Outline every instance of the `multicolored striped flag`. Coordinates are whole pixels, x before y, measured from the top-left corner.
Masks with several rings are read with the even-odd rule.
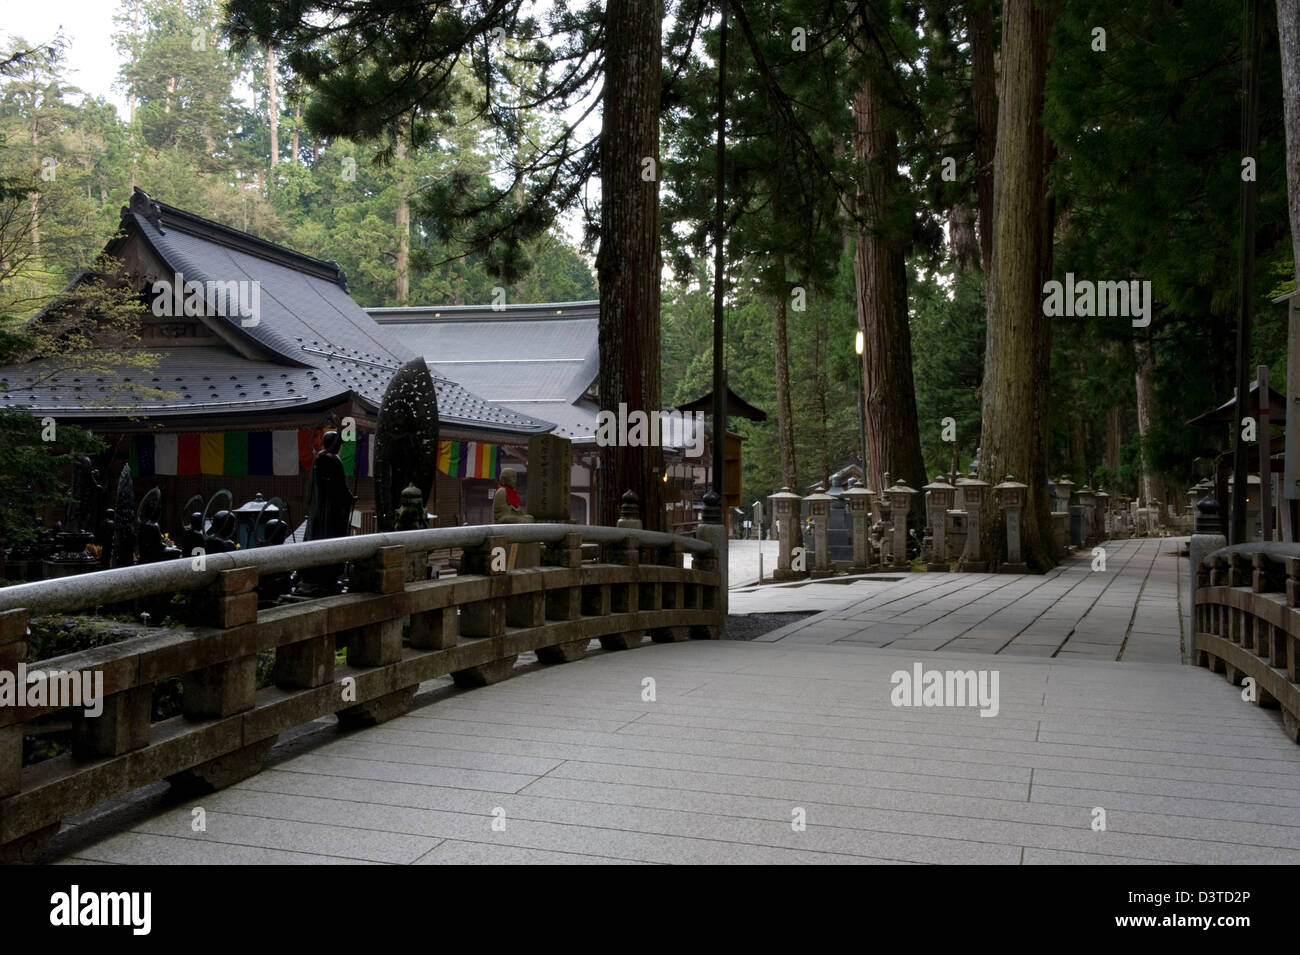
[[[322,449],[324,428],[276,431],[135,435],[130,443],[129,456],[132,473],[139,477],[184,475],[259,476],[293,476],[310,470],[316,454]],[[343,442],[340,454],[347,475],[370,476],[373,472],[373,436],[367,432],[358,432],[356,440]]]
[[[439,441],[438,469],[453,477],[495,480],[499,473],[499,446],[473,442]]]

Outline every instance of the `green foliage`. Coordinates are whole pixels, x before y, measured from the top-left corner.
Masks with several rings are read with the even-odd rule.
[[[0,510],[0,549],[32,541],[35,536],[35,516],[39,509],[58,506],[67,502],[65,477],[77,457],[96,454],[103,449],[103,443],[96,437],[76,426],[60,424],[57,429],[57,443],[42,440],[44,427],[41,421],[22,409],[0,409],[0,499],[7,503]]]
[[[909,285],[911,291],[912,327],[918,417],[921,424],[921,438],[928,476],[949,472],[952,466],[954,445],[943,440],[943,418],[954,418],[958,465],[963,471],[973,458],[979,441],[985,329],[985,304],[983,275],[978,272],[959,272],[943,285],[932,275],[914,277]]]

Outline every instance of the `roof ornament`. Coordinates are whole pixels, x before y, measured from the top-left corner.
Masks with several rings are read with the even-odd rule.
[[[139,187],[134,185],[129,209],[133,212],[147,219],[159,232],[163,233],[161,218],[161,206]]]

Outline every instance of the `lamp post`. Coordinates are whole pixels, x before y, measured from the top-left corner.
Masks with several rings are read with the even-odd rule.
[[[866,436],[865,421],[865,388],[863,367],[861,359],[864,353],[864,332],[860,329],[856,332],[855,341],[855,351],[858,358],[857,367],[859,431],[862,472],[862,482],[864,486],[871,487],[867,469]]]

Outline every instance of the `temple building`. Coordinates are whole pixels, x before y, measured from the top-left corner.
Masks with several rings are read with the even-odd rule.
[[[619,403],[599,401],[598,300],[560,303],[481,306],[382,307],[366,309],[395,343],[424,358],[433,372],[453,379],[491,403],[527,417],[536,416],[555,423],[554,433],[572,441],[571,519],[582,524],[594,520],[601,413],[613,414]],[[686,531],[698,521],[698,504],[711,479],[711,440],[700,420],[682,409],[665,409],[660,442],[665,448],[667,528]],[[493,481],[469,479],[463,483],[462,512],[470,523],[490,522]],[[527,501],[527,439],[504,449],[509,465],[519,472]],[[739,436],[728,433],[728,448],[734,443],[737,504],[739,496]]]
[[[105,250],[124,262],[149,310],[142,320],[140,350],[160,356],[150,371],[124,367],[118,375],[100,376],[42,367],[42,362],[0,368],[0,404],[87,428],[104,439],[109,447],[94,463],[106,488],[114,485],[123,464],[131,464],[138,501],[155,486],[163,492],[161,527],[177,532],[187,500],[229,490],[236,508],[259,493],[286,501],[293,526],[304,518],[310,466],[325,428],[343,428],[347,440],[341,454],[359,500],[352,522],[359,532],[374,530],[373,437],[380,400],[393,373],[418,353],[369,316],[348,294],[346,277],[336,263],[308,256],[157,201],[137,188],[121,216],[121,230]],[[485,399],[439,371],[448,364],[433,370],[438,403],[441,470],[429,508],[444,527],[468,522],[470,515],[462,511],[461,478],[495,480],[504,447],[526,446],[530,435],[553,431],[552,420]],[[153,398],[130,394],[122,385],[150,388]]]

